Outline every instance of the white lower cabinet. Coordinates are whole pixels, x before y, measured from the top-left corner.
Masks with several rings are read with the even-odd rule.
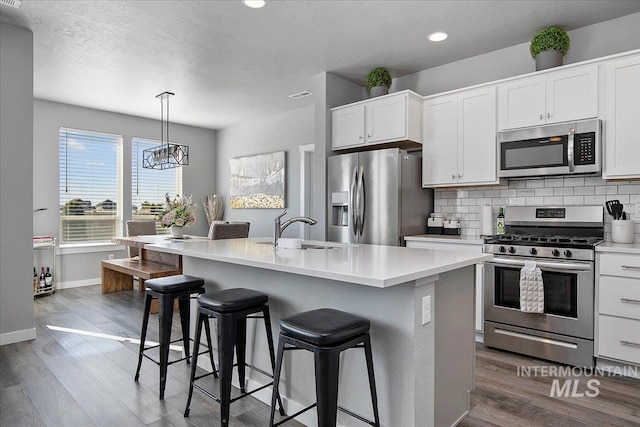
[[[465,252],[482,253],[483,249],[483,245],[482,241],[457,241],[450,239],[442,238],[442,242],[438,241],[433,241],[438,239],[437,237],[431,238],[409,237],[405,238],[407,247],[412,248]],[[483,278],[484,272],[482,264],[477,264],[475,271],[476,275],[475,284],[475,295],[476,299],[475,308],[475,329],[479,332],[483,332]]]
[[[613,359],[619,361],[636,364],[640,364],[640,254],[608,253],[598,253],[598,265],[599,273],[596,287],[598,300],[596,353],[597,357]]]

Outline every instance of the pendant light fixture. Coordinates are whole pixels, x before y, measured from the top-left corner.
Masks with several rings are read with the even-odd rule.
[[[161,145],[149,149],[143,150],[143,168],[150,169],[166,169],[189,165],[189,146],[171,143],[169,137],[169,98],[176,94],[167,91],[155,96],[161,100]],[[165,118],[165,103],[166,105],[166,121]]]

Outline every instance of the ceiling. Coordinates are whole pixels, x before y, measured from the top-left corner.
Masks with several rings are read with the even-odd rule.
[[[160,119],[160,103],[154,96],[166,90],[177,93],[171,101],[171,122],[217,129],[313,104],[313,96],[296,100],[287,96],[305,90],[313,92],[313,76],[323,72],[331,72],[362,85],[366,73],[375,66],[385,66],[396,77],[529,41],[538,29],[552,24],[570,30],[640,11],[640,0],[471,1],[299,1],[269,0],[263,9],[249,9],[238,0],[214,1],[82,1],[24,0],[19,10],[0,4],[0,21],[34,31],[34,97],[131,115]],[[450,38],[438,44],[427,41],[425,36],[436,30],[448,31]]]

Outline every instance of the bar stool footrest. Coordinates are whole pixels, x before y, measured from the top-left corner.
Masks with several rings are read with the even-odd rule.
[[[285,423],[303,413],[307,411],[316,407],[317,406],[317,402],[313,404],[281,420],[272,424],[272,427],[276,427]]]

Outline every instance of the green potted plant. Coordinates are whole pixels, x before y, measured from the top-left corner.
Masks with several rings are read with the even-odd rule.
[[[387,94],[392,82],[392,78],[389,71],[382,67],[378,67],[371,70],[367,75],[365,79],[365,86],[367,90],[370,95],[370,97],[374,97]]]
[[[536,61],[536,71],[554,67],[562,65],[562,59],[569,49],[570,43],[570,39],[566,31],[561,28],[554,26],[542,28],[533,38],[530,44],[530,52],[532,56]]]

